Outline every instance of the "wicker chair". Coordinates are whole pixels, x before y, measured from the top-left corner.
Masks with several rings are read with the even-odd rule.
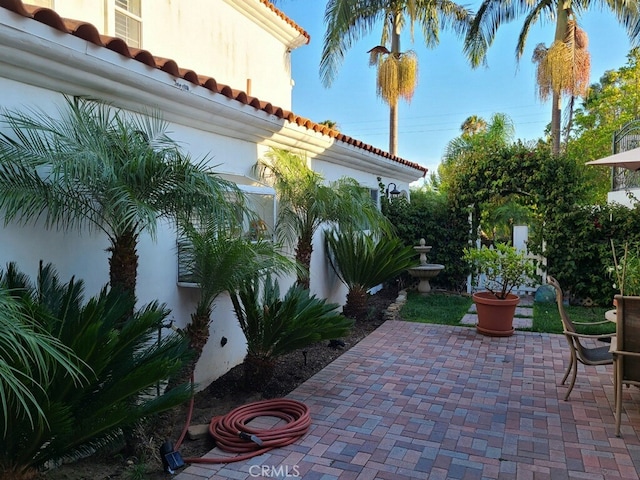
[[[622,407],[622,384],[640,386],[640,296],[626,296],[616,295],[617,309],[616,338],[612,340],[611,349],[614,361],[614,392],[615,414],[615,430],[616,436],[620,437],[620,430]]]
[[[564,308],[563,299],[563,292],[557,280],[551,276],[547,276],[547,282],[555,288],[556,292],[556,301],[563,325],[563,332],[566,338],[570,348],[570,361],[563,378],[561,384],[564,385],[571,371],[572,374],[571,382],[564,399],[566,401],[568,399],[576,381],[578,367],[578,363],[589,366],[613,364],[613,355],[610,351],[610,345],[600,346],[595,346],[594,340],[611,339],[615,336],[615,333],[594,335],[578,333],[576,327],[604,324],[610,323],[606,320],[595,322],[572,322]]]

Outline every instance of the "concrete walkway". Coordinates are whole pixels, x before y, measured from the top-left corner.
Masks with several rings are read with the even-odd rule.
[[[576,385],[568,402],[562,400],[566,387],[558,385],[566,365],[568,350],[564,336],[517,331],[512,337],[492,338],[480,335],[472,328],[388,321],[373,333],[294,391],[289,397],[309,404],[313,422],[310,432],[298,442],[244,462],[216,465],[191,465],[174,478],[180,480],[272,478],[335,479],[588,479],[592,480],[637,479],[640,466],[640,389],[625,389],[621,439],[614,436],[612,366],[580,367]]]

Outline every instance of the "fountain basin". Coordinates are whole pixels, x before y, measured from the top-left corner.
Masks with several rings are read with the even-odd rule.
[[[438,264],[425,264],[407,269],[408,273],[413,277],[419,279],[419,283],[417,288],[419,293],[427,293],[431,292],[431,287],[429,281],[432,278],[436,276],[445,268],[444,265]]]

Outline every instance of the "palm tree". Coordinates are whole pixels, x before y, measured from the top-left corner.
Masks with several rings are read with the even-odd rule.
[[[180,152],[177,143],[167,136],[167,125],[157,114],[131,115],[98,101],[65,97],[66,107],[57,119],[39,111],[4,113],[4,120],[13,135],[0,134],[0,210],[4,210],[4,224],[14,220],[25,223],[44,218],[46,227],[67,229],[84,227],[104,232],[108,238],[110,286],[135,295],[138,258],[136,248],[140,233],[147,232],[154,238],[160,219],[173,219],[178,212],[196,216],[205,211],[214,211],[221,215],[234,215],[229,197],[241,198],[234,185],[214,175],[204,159],[196,163]]]
[[[472,115],[467,118],[462,124],[460,128],[463,135],[472,135],[486,131],[488,126],[486,120],[476,115]]]
[[[231,300],[242,330],[247,341],[247,353],[244,363],[245,386],[250,389],[258,389],[266,384],[273,372],[278,357],[320,341],[336,339],[347,335],[353,325],[353,321],[340,314],[337,310],[339,306],[310,294],[309,290],[299,285],[292,285],[281,299],[279,283],[268,275],[262,279],[255,277],[247,277],[238,290],[231,294]]]
[[[322,224],[328,222],[356,227],[389,230],[391,225],[374,203],[368,189],[362,187],[353,179],[343,178],[328,185],[323,184],[324,178],[310,168],[302,157],[286,150],[272,149],[255,166],[261,177],[275,186],[279,202],[276,234],[280,240],[289,245],[295,246],[295,258],[302,268],[298,273],[297,283],[309,289],[309,274],[314,235]]]
[[[482,145],[491,145],[495,147],[506,146],[512,141],[515,134],[515,128],[511,119],[505,114],[501,113],[493,114],[488,124],[483,118],[474,115],[466,119],[461,127],[462,133],[460,136],[453,139],[447,145],[441,166],[449,166],[453,164],[463,156],[467,152],[474,149],[482,148]],[[482,128],[478,127],[473,128],[477,130],[473,134],[469,133],[472,128],[467,124],[471,123],[474,118],[473,122],[477,125],[483,125]]]
[[[369,34],[378,22],[382,22],[382,33],[381,44],[370,50],[370,63],[378,64],[377,92],[390,106],[390,123],[389,152],[397,155],[397,102],[400,97],[410,100],[416,87],[417,69],[417,59],[414,52],[401,52],[400,47],[400,36],[403,28],[409,24],[412,35],[415,22],[420,24],[426,47],[432,48],[438,45],[440,28],[451,28],[457,35],[464,36],[472,18],[471,11],[449,0],[370,0],[365,2],[357,0],[328,0],[325,11],[325,22],[327,26],[320,66],[320,74],[324,86],[330,86],[335,77],[347,51],[357,40]]]
[[[4,416],[4,430],[0,436],[3,445],[0,451],[0,479],[35,478],[18,475],[44,466],[52,460],[81,458],[96,451],[121,445],[124,433],[147,418],[184,403],[193,394],[188,383],[162,393],[158,388],[178,371],[190,356],[184,336],[173,333],[157,338],[170,310],[156,302],[142,307],[121,324],[122,315],[133,308],[133,298],[124,292],[103,288],[100,293],[85,302],[83,298],[84,283],[73,278],[67,283],[62,282],[52,266],[41,263],[37,278],[33,280],[18,270],[15,264],[9,264],[5,272],[0,271],[0,292],[6,291],[20,308],[32,317],[27,324],[3,325],[1,360],[7,360],[40,407],[33,406],[32,398],[22,405],[15,403],[21,397],[15,394],[13,386],[3,385],[2,399],[10,401],[8,415]],[[39,410],[46,421],[33,422]],[[21,413],[26,409],[31,409],[31,416]],[[68,356],[69,360],[59,361],[60,356]],[[0,317],[6,317],[4,310],[0,309]]]
[[[613,0],[579,2],[570,0],[562,1],[539,1],[517,0],[506,2],[491,0],[484,0],[477,13],[465,40],[465,51],[474,67],[486,62],[487,49],[492,44],[500,24],[512,21],[521,15],[526,16],[518,38],[516,49],[516,59],[521,59],[530,28],[540,20],[549,20],[555,22],[555,32],[552,47],[538,46],[533,59],[539,64],[537,78],[540,96],[544,99],[552,93],[552,113],[551,126],[552,146],[554,154],[560,153],[561,97],[563,93],[573,96],[583,96],[588,86],[590,63],[586,47],[587,43],[586,34],[579,29],[577,19],[579,14],[590,8],[609,7],[615,14],[621,24],[625,26],[631,39],[636,41],[640,33],[640,10],[637,3],[625,2],[621,3]]]
[[[234,292],[246,279],[273,273],[289,272],[295,270],[295,263],[287,257],[279,253],[278,245],[266,239],[252,241],[232,226],[215,217],[209,219],[198,227],[188,223],[182,225],[185,242],[181,242],[181,271],[191,272],[192,280],[199,285],[199,299],[195,310],[191,316],[191,321],[186,329],[194,356],[191,362],[189,375],[197,362],[209,337],[209,328],[215,300],[224,292]]]

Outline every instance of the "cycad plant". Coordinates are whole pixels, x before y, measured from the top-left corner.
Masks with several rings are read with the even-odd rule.
[[[133,427],[144,418],[171,408],[185,401],[191,394],[189,386],[185,385],[159,395],[158,386],[178,370],[188,358],[187,342],[175,333],[158,339],[158,332],[169,312],[154,302],[121,323],[123,313],[133,308],[130,295],[105,289],[87,302],[83,303],[83,282],[72,280],[63,285],[51,265],[41,266],[37,280],[33,282],[11,264],[0,274],[0,288],[8,290],[14,301],[33,318],[34,324],[71,350],[78,358],[77,366],[83,377],[81,382],[66,369],[53,366],[37,378],[24,378],[41,411],[42,421],[33,423],[28,415],[20,414],[20,406],[14,402],[8,403],[2,422],[6,427],[2,433],[2,447],[0,451],[0,479],[25,478],[30,471],[42,467],[50,460],[86,455],[104,447],[122,445],[123,428]],[[22,362],[35,363],[35,355],[22,357]],[[30,404],[23,405],[30,408],[32,418],[36,416],[37,408]],[[27,373],[31,367],[16,365]]]
[[[262,281],[259,277],[248,278],[231,297],[236,315],[247,340],[247,354],[244,362],[245,372],[245,385],[249,388],[256,389],[265,384],[272,375],[275,364],[278,357],[319,341],[339,338],[345,336],[353,325],[353,321],[337,313],[338,304],[329,303],[310,294],[308,290],[299,285],[293,285],[281,299],[278,281],[266,276]]]
[[[367,312],[368,290],[397,276],[416,263],[415,252],[412,247],[405,247],[400,239],[393,236],[381,235],[350,229],[339,231],[334,229],[326,232],[325,239],[328,257],[331,265],[341,282],[348,287],[347,301],[343,309],[344,315],[357,319],[363,319]]]
[[[46,406],[41,403],[46,393],[43,388],[58,369],[60,374],[66,374],[69,380],[77,384],[87,379],[82,375],[82,363],[69,348],[62,344],[59,339],[44,330],[29,314],[22,303],[16,299],[6,287],[0,285],[0,327],[2,331],[0,338],[0,399],[2,408],[0,429],[5,437],[15,422],[28,424],[32,428],[40,428],[48,422],[45,413]]]

